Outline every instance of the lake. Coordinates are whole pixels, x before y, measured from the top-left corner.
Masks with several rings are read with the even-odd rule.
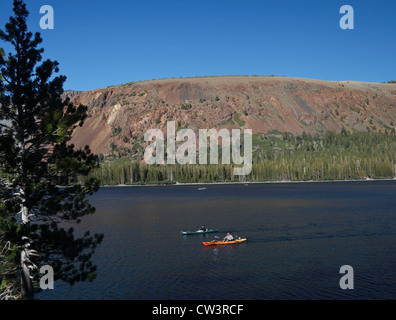
[[[55,289],[44,291],[36,296],[40,299],[140,299],[169,299],[173,300],[208,299],[240,300],[279,299],[396,299],[396,181],[369,181],[359,182],[271,183],[265,184],[207,185],[206,190],[198,191],[198,186],[123,187],[103,188],[91,197],[91,202],[97,209],[95,214],[85,218],[75,231],[104,232],[105,238],[92,259],[98,267],[98,278],[93,283],[80,283],[70,286],[60,282],[55,282]],[[226,246],[204,247],[201,242],[213,240],[215,235],[223,237],[229,231],[235,236],[248,237],[248,242]],[[339,268],[344,265],[351,265],[354,271],[354,290],[342,290],[339,285],[342,275]],[[192,231],[203,224],[210,228],[221,229],[219,234],[181,236],[180,231]]]

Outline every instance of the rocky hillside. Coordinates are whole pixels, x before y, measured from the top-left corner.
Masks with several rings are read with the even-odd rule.
[[[203,129],[220,128],[250,128],[255,133],[265,133],[276,130],[282,132],[286,131],[294,134],[323,132],[329,130],[339,131],[344,127],[348,130],[394,132],[396,125],[396,84],[365,83],[361,82],[343,81],[332,82],[307,79],[280,77],[212,77],[157,80],[133,83],[85,92],[72,91],[64,93],[75,102],[89,106],[89,117],[82,128],[76,129],[72,142],[77,146],[90,145],[93,152],[106,154],[116,147],[132,153],[143,140],[144,133],[149,129],[154,128],[166,130],[166,121],[174,120],[179,128]]]

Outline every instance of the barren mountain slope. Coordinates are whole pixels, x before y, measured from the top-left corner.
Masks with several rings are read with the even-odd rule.
[[[89,107],[89,117],[82,128],[76,129],[72,142],[77,146],[90,145],[94,153],[108,153],[111,149],[111,144],[131,149],[135,142],[141,142],[147,129],[158,128],[166,131],[166,121],[174,120],[178,128],[204,129],[237,128],[250,128],[255,133],[265,133],[272,130],[287,131],[295,134],[305,132],[312,133],[330,130],[339,131],[344,127],[349,130],[391,131],[396,125],[396,84],[367,83],[348,81],[333,82],[307,79],[280,77],[212,77],[156,80],[133,83],[85,92],[66,92],[73,102],[85,104]]]

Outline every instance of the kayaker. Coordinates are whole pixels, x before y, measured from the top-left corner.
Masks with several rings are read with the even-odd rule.
[[[204,225],[200,227],[202,228],[198,229],[201,231],[207,231],[207,229]]]
[[[234,237],[229,233],[227,233],[227,236],[222,240],[225,241],[230,241],[234,240]]]

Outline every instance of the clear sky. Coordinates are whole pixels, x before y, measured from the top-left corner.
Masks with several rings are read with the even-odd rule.
[[[388,0],[227,0],[140,0],[28,0],[29,24],[32,31],[40,31],[44,40],[45,57],[59,61],[61,73],[68,77],[64,89],[88,90],[135,81],[159,78],[217,75],[277,75],[328,80],[349,80],[382,82],[396,79],[396,0]],[[38,27],[41,16],[39,10],[42,5],[51,5],[55,12],[55,30],[42,30]],[[354,30],[342,30],[338,24],[343,15],[338,11],[346,3],[354,8]],[[0,29],[4,26],[12,12],[12,0],[0,0]]]

